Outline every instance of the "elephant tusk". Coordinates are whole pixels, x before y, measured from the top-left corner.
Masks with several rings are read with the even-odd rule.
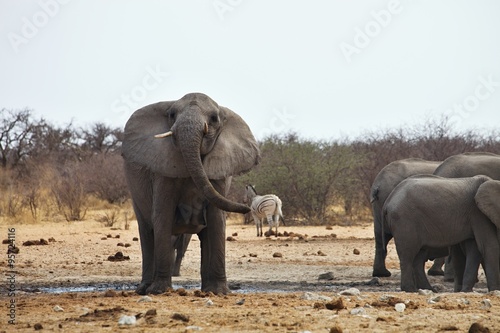
[[[157,138],[165,138],[171,136],[172,136],[173,132],[171,131],[169,131],[167,132],[155,135],[154,137]]]
[[[204,134],[206,135],[208,132],[208,125],[206,121],[204,124]]]

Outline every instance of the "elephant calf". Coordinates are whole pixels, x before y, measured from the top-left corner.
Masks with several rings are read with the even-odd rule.
[[[424,271],[425,253],[428,249],[449,247],[467,240],[474,239],[478,249],[483,258],[488,290],[500,290],[500,246],[496,231],[500,226],[500,203],[497,199],[500,195],[500,181],[495,181],[488,177],[484,176],[450,179],[429,175],[427,176],[414,176],[403,181],[392,191],[383,208],[383,227],[393,235],[400,263],[401,273],[401,290],[412,292],[416,291],[420,288],[431,289]],[[465,275],[472,274],[476,277],[477,270],[472,272],[466,270]],[[468,281],[471,277],[463,277]]]

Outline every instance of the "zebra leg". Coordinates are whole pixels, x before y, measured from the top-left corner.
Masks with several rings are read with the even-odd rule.
[[[256,214],[252,212],[252,214],[256,227],[257,233],[257,237],[262,236],[262,232],[261,221]],[[259,233],[260,230],[260,235]]]

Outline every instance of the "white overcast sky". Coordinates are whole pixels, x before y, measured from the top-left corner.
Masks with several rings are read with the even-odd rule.
[[[0,108],[17,109],[28,107],[52,123],[61,125],[71,122],[83,126],[99,121],[122,127],[134,109],[157,101],[178,99],[188,92],[204,92],[220,104],[231,108],[244,118],[259,139],[272,132],[279,133],[294,131],[307,138],[331,139],[348,136],[355,137],[365,132],[414,124],[447,112],[458,129],[491,129],[500,124],[500,0],[353,1],[337,0],[174,0],[170,1],[84,0],[44,0],[34,1],[0,0]]]

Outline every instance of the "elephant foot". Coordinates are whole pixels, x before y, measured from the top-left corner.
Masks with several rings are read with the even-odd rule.
[[[146,290],[146,294],[161,294],[166,292],[167,290],[172,288],[171,283],[170,283],[165,280],[155,280]]]
[[[201,286],[203,287],[200,289],[204,292],[211,292],[217,295],[221,295],[221,294],[225,295],[229,293],[230,293],[230,291],[227,285],[227,282],[219,283],[207,283]]]
[[[374,269],[372,273],[372,276],[375,277],[389,277],[391,276],[391,272],[385,268],[381,268],[383,269]]]
[[[148,293],[146,292],[147,288],[151,285],[151,283],[147,283],[141,282],[137,288],[136,288],[135,292],[140,295],[145,295]]]
[[[444,276],[445,273],[444,272],[440,267],[436,267],[436,269],[433,265],[428,271],[427,274],[431,276]]]

